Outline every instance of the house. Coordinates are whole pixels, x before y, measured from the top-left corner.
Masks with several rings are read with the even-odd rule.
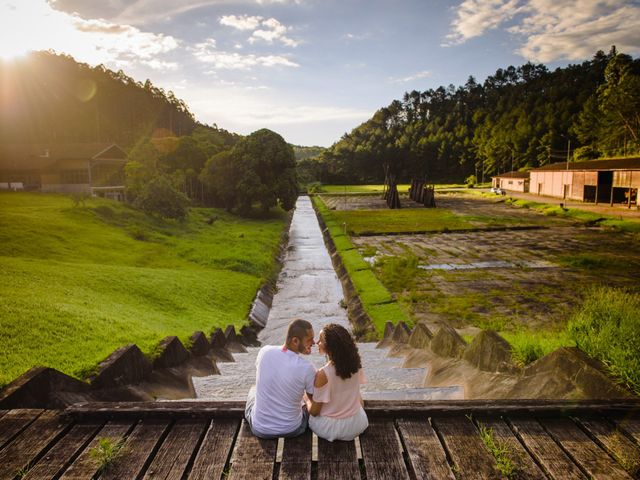
[[[0,144],[0,185],[15,190],[19,184],[20,189],[59,193],[84,193],[124,201],[124,167],[127,162],[127,153],[117,145],[112,143],[75,143],[71,144]]]
[[[521,192],[525,193],[529,191],[529,172],[524,172],[512,171],[492,177],[492,187],[496,188],[500,188],[504,190]]]
[[[530,171],[530,193],[585,202],[616,204],[637,205],[637,197],[640,186],[640,157],[628,157],[626,158],[596,160],[570,163],[564,162],[547,165]]]

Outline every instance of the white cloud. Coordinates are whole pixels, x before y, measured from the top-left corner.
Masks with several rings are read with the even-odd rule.
[[[620,52],[635,53],[640,52],[640,4],[623,0],[575,0],[571,1],[545,0],[465,0],[458,7],[445,45],[456,45],[478,36],[507,22],[513,23],[507,30],[521,40],[515,51],[528,60],[539,62],[548,62],[556,60],[578,60],[591,57],[597,50],[607,50],[615,44]]]
[[[192,53],[199,61],[212,65],[214,69],[247,70],[257,67],[274,67],[278,66],[289,67],[299,67],[299,65],[284,56],[272,55],[268,55],[260,56],[252,54],[242,55],[236,52],[229,52],[217,50],[213,38],[198,44],[191,48]]]
[[[612,45],[616,45],[619,51],[627,53],[636,53],[640,51],[640,5],[611,0],[599,1],[579,0],[570,5],[560,2],[548,0],[531,0],[526,8],[528,15],[521,24],[511,27],[509,31],[525,38],[524,44],[517,49],[517,53],[530,60],[541,62],[547,62],[560,59],[577,60],[591,57],[598,50],[608,51]]]
[[[239,16],[233,15],[227,15],[221,17],[219,21],[221,25],[229,26],[241,30],[255,30],[261,23],[264,17],[258,16],[253,16],[243,15]]]
[[[270,44],[277,40],[286,46],[295,47],[300,43],[290,38],[285,34],[292,29],[284,25],[274,18],[266,18],[259,16],[239,15],[226,15],[219,19],[220,25],[228,26],[243,31],[253,31],[248,41],[253,44],[257,41],[264,41]]]
[[[330,105],[299,104],[279,97],[270,89],[265,89],[258,87],[254,90],[239,86],[200,92],[196,89],[190,89],[185,95],[190,106],[199,118],[206,119],[210,118],[223,125],[234,125],[234,128],[247,133],[255,129],[277,125],[293,125],[311,123],[343,121],[354,122],[362,122],[371,116],[372,111],[338,107]]]
[[[390,83],[405,83],[420,79],[427,78],[431,76],[431,72],[427,71],[421,71],[414,74],[404,77],[396,78],[398,77],[390,77],[389,80]]]
[[[487,30],[494,29],[504,22],[511,19],[519,10],[518,6],[519,0],[465,0],[457,7],[456,16],[451,25],[452,32],[446,36],[447,41],[444,45],[455,45],[463,43],[470,39],[484,34]]]
[[[45,0],[9,1],[0,2],[0,56],[9,56],[31,50],[50,49],[71,55],[80,61],[95,64],[103,63],[121,67],[143,62],[153,68],[168,69],[174,66],[158,57],[176,49],[179,44],[178,40],[169,35],[143,31],[133,26],[116,24],[100,19],[84,19],[75,14],[70,14],[53,9]]]
[[[140,63],[149,67],[155,70],[167,72],[165,71],[176,71],[179,67],[178,62],[171,62],[154,59],[149,60],[141,60]]]

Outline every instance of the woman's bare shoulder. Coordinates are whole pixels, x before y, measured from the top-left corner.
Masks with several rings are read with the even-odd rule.
[[[314,387],[318,388],[322,387],[328,383],[328,379],[323,367],[321,369],[317,371],[314,383]]]

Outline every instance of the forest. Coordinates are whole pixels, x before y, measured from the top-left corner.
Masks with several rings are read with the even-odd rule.
[[[591,60],[550,71],[545,65],[531,63],[499,69],[481,84],[471,75],[463,86],[449,85],[423,91],[406,92],[402,98],[379,110],[368,120],[351,131],[318,156],[299,163],[299,174],[306,179],[330,183],[366,183],[383,181],[387,170],[403,183],[414,178],[432,181],[460,181],[473,174],[478,181],[487,180],[490,175],[507,171],[533,168],[550,163],[640,154],[640,60],[619,52],[613,46],[608,54],[598,51]]]

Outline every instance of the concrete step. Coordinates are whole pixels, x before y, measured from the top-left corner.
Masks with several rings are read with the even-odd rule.
[[[461,387],[429,388],[422,387],[426,373],[426,368],[402,368],[403,358],[386,358],[387,349],[375,349],[375,343],[359,343],[358,345],[367,381],[361,388],[364,399],[405,400],[417,399],[430,400],[452,398],[462,398],[463,393]],[[235,363],[218,363],[221,374],[205,377],[194,377],[193,382],[198,398],[202,400],[244,400],[251,386],[255,384],[255,362],[259,349],[258,347],[249,347],[247,353],[234,353]],[[307,357],[318,369],[326,363],[325,356],[315,353]]]

